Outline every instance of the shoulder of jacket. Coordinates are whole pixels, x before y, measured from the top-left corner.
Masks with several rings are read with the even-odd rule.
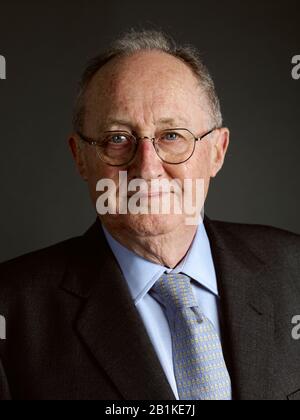
[[[0,264],[0,290],[3,294],[5,287],[11,288],[16,287],[21,284],[27,283],[29,287],[33,281],[38,280],[41,284],[52,276],[59,276],[65,269],[70,256],[72,254],[72,250],[76,249],[81,238],[82,237],[76,237],[45,248],[23,255]]]
[[[216,230],[226,235],[231,241],[235,242],[237,246],[248,246],[252,251],[263,259],[267,256],[272,256],[281,260],[291,258],[294,260],[300,258],[300,235],[287,230],[267,225],[239,223],[237,223],[218,221],[212,221]]]

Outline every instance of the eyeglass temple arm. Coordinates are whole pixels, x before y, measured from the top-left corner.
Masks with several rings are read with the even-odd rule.
[[[204,138],[208,136],[208,135],[212,133],[219,128],[217,127],[214,128],[200,137],[194,139],[197,141],[200,141]]]
[[[95,145],[96,144],[95,140],[89,138],[83,135],[81,132],[78,131],[76,132],[78,136],[79,136],[81,140],[91,145]]]

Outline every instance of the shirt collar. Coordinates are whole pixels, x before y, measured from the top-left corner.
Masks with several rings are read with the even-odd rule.
[[[106,228],[102,225],[104,233],[110,247],[118,262],[124,277],[128,285],[132,297],[136,305],[140,302],[153,286],[158,279],[165,273],[183,273],[190,277],[201,286],[207,289],[218,297],[218,290],[215,270],[213,262],[209,240],[203,222],[198,227],[196,234],[187,255],[175,269],[171,269],[149,261],[139,256],[125,247],[113,238]]]

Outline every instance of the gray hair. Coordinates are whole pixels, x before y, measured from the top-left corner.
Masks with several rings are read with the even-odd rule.
[[[73,127],[75,131],[83,131],[85,111],[85,95],[87,88],[93,77],[103,66],[115,58],[129,56],[140,51],[146,51],[157,50],[171,55],[183,61],[193,72],[198,79],[208,102],[209,112],[214,123],[217,127],[221,127],[223,122],[220,103],[213,80],[207,68],[202,61],[197,50],[193,47],[189,45],[177,45],[173,39],[160,31],[147,30],[139,31],[131,30],[112,43],[108,50],[89,61],[83,73],[79,84],[79,88],[73,112]]]

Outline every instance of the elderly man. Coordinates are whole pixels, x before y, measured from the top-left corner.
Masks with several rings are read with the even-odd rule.
[[[144,31],[140,33],[130,32],[113,44],[110,50],[94,59],[84,72],[74,112],[74,129],[69,141],[79,172],[88,185],[92,200],[99,213],[96,222],[85,235],[3,264],[0,268],[0,310],[6,321],[7,337],[0,342],[2,398],[25,399],[207,400],[253,399],[300,399],[300,342],[292,338],[293,316],[300,314],[299,265],[300,243],[298,235],[273,228],[212,221],[202,212],[210,181],[222,168],[229,143],[229,130],[223,127],[219,102],[212,79],[193,48],[179,46],[161,33]],[[121,211],[121,205],[133,198],[132,188],[121,194],[120,176],[126,183],[137,182],[137,204],[159,211]],[[197,223],[187,223],[187,211],[171,211],[188,192],[185,182],[188,178],[191,182],[190,204],[194,206]],[[117,187],[105,197],[113,204],[105,213],[98,201],[107,191],[100,186],[104,179]],[[167,212],[160,211],[163,199],[172,204]],[[179,188],[164,188],[174,180]],[[203,197],[196,205],[198,192]],[[156,181],[156,189],[148,189]]]

